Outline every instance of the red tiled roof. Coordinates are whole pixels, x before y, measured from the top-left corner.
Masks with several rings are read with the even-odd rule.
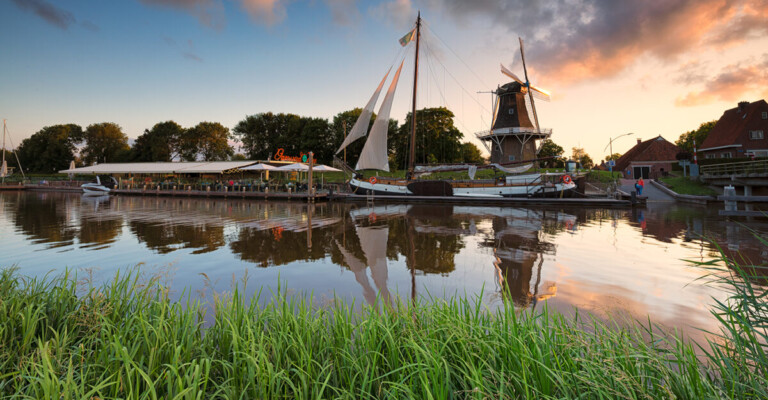
[[[676,161],[676,154],[680,151],[678,147],[660,136],[647,140],[638,144],[629,150],[617,160],[614,170],[625,170],[632,162],[639,161]]]
[[[764,100],[760,100],[752,103],[739,103],[742,105],[741,109],[738,107],[726,110],[717,122],[699,148],[700,152],[707,149],[736,144],[743,144],[750,143],[749,131],[756,130],[768,131],[768,120],[762,119],[762,112],[768,112],[768,103]]]

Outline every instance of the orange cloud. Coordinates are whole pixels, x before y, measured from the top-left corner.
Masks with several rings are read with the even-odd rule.
[[[691,92],[675,100],[675,105],[681,107],[688,107],[709,104],[718,100],[730,102],[741,100],[744,95],[750,93],[768,97],[768,53],[766,53],[761,61],[752,61],[747,64],[741,63],[730,65],[723,69],[721,73],[705,82],[703,90]]]

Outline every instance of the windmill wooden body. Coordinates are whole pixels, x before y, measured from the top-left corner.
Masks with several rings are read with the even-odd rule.
[[[546,139],[551,135],[552,130],[540,128],[533,98],[549,101],[549,93],[530,84],[525,63],[522,38],[520,40],[521,52],[526,80],[522,80],[502,65],[501,72],[505,75],[513,79],[513,81],[499,87],[494,92],[494,112],[492,125],[490,130],[476,134],[491,154],[490,162],[502,164],[536,159],[538,151],[536,141]]]

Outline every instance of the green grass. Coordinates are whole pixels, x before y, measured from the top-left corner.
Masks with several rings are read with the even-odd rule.
[[[717,192],[700,182],[684,177],[673,177],[670,176],[659,179],[673,191],[679,194],[709,196],[713,196],[717,195]]]
[[[324,308],[312,307],[312,299],[289,297],[279,288],[272,302],[262,306],[260,294],[245,300],[238,289],[214,299],[212,322],[205,326],[205,305],[193,300],[171,301],[158,279],[143,281],[135,269],[100,287],[85,286],[70,274],[42,279],[21,277],[15,269],[0,270],[0,398],[94,399],[125,398],[137,399],[260,398],[312,399],[319,398],[373,399],[522,398],[767,398],[766,350],[758,342],[765,339],[765,296],[752,287],[739,290],[734,304],[724,302],[715,312],[723,323],[722,344],[711,344],[706,362],[698,358],[694,346],[673,335],[666,335],[653,325],[606,323],[578,316],[569,318],[546,309],[534,314],[520,314],[510,302],[497,311],[487,310],[478,299],[460,298],[394,305],[381,311],[368,307],[356,312],[354,305],[336,301]],[[751,312],[758,306],[763,308],[757,322]]]

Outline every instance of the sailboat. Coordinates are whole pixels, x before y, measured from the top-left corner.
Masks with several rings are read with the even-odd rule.
[[[414,29],[399,41],[402,46],[415,42],[415,57],[413,97],[410,140],[406,178],[379,177],[375,176],[365,180],[359,171],[367,169],[389,171],[387,140],[388,125],[391,108],[404,60],[396,71],[363,148],[349,183],[354,193],[369,195],[492,197],[564,196],[577,188],[571,176],[563,173],[533,173],[519,174],[531,168],[534,160],[525,158],[532,152],[526,150],[535,144],[535,140],[549,136],[538,127],[538,118],[535,116],[536,128],[521,125],[530,122],[525,105],[524,97],[526,93],[533,104],[533,92],[544,96],[546,92],[531,85],[527,80],[523,82],[502,66],[502,73],[515,79],[513,89],[506,85],[496,90],[497,98],[492,127],[488,137],[480,137],[481,140],[493,141],[503,155],[505,148],[503,137],[514,136],[521,140],[521,161],[495,160],[493,151],[490,165],[476,166],[472,165],[458,166],[414,166],[416,135],[416,97],[418,85],[419,49],[421,34],[421,20],[419,12]],[[348,135],[336,153],[340,153],[351,143],[365,136],[376,103],[389,74],[389,70],[379,84]],[[458,169],[469,171],[471,180],[434,180],[416,179],[420,174]],[[472,179],[477,168],[495,168],[509,174],[502,178],[492,179]],[[505,123],[509,118],[498,117],[505,111],[511,114],[525,112],[525,118],[521,117]],[[500,108],[501,103],[509,102],[509,94],[513,94],[514,99],[524,98],[510,106]]]

